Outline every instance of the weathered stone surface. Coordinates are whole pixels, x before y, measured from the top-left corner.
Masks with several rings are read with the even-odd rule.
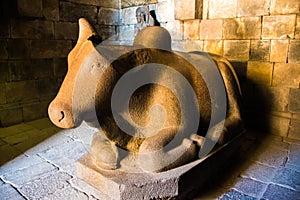
[[[179,20],[175,20],[164,24],[161,25],[168,30],[171,35],[172,40],[183,40],[183,24],[184,22]]]
[[[244,18],[225,19],[223,25],[223,38],[226,39],[259,39],[261,35],[261,21],[260,17],[242,17]]]
[[[8,54],[10,59],[29,59],[30,57],[31,45],[31,41],[22,39],[9,39],[8,42]]]
[[[48,20],[58,21],[59,19],[59,0],[43,0],[43,16]]]
[[[250,55],[250,60],[255,61],[269,61],[270,59],[270,40],[251,40]]]
[[[204,43],[204,51],[210,52],[213,53],[220,55],[223,55],[223,41],[221,40],[205,40]]]
[[[275,86],[286,87],[295,88],[299,88],[300,78],[300,65],[297,63],[275,63],[274,68],[273,76],[273,80],[272,85]]]
[[[49,102],[47,101],[48,102],[43,102],[23,107],[23,113],[24,121],[30,121],[47,117],[47,110]]]
[[[18,0],[18,10],[19,14],[23,16],[34,17],[41,17],[43,16],[42,5],[42,0],[32,0],[30,3],[26,0]]]
[[[105,39],[114,40],[115,37],[117,37],[116,28],[115,26],[107,25],[98,25],[94,27],[96,28],[95,29],[98,35],[101,36],[102,40],[107,40]]]
[[[9,61],[8,65],[9,69],[9,80],[12,81],[17,81],[30,80],[33,78],[32,73],[31,62],[27,60],[24,60],[20,61]]]
[[[50,194],[47,196],[46,196],[42,198],[46,200],[61,199],[75,199],[86,200],[93,199],[88,197],[85,193],[78,190],[77,190],[69,185],[59,190],[54,193]]]
[[[0,59],[7,59],[8,57],[8,48],[7,50],[8,45],[6,40],[0,40]]]
[[[8,81],[9,80],[8,71],[8,62],[6,61],[0,61],[0,83],[3,83]]]
[[[247,61],[249,60],[250,42],[249,40],[237,41],[239,40],[224,40],[224,56],[228,59],[232,61]]]
[[[174,13],[176,21],[177,20],[189,20],[196,19],[196,0],[188,0],[184,1],[178,0],[174,0],[174,3],[175,13]]]
[[[238,77],[241,84],[242,90],[243,91],[243,85],[247,85],[242,83],[245,83],[247,76],[247,62],[231,62],[231,63],[234,68],[235,72],[236,72]],[[243,93],[245,92],[241,92]]]
[[[33,40],[32,43],[31,48],[35,50],[33,51],[32,49],[31,54],[31,58],[47,58],[62,57],[66,57],[72,48],[72,41],[68,40]]]
[[[34,79],[49,78],[53,77],[53,63],[52,59],[34,59],[32,60],[31,61],[31,66],[33,77]]]
[[[289,62],[299,62],[300,60],[300,40],[291,40],[289,46],[288,61]]]
[[[5,89],[5,85],[2,83],[0,83],[0,104],[5,104],[6,102]]]
[[[286,150],[282,150],[275,147],[269,146],[266,150],[262,151],[259,149],[256,150],[256,151],[251,159],[258,161],[263,164],[275,167],[283,167],[287,159],[288,153],[288,151]],[[277,132],[273,132],[271,133],[275,133]]]
[[[268,127],[269,126],[268,130],[270,130],[270,132],[280,136],[287,137],[289,128],[290,120],[289,118],[280,117],[276,116],[270,115]]]
[[[7,102],[9,103],[23,101],[37,98],[38,97],[38,93],[36,88],[35,81],[31,81],[33,80],[29,81],[23,81],[6,83],[6,92]]]
[[[58,190],[62,189],[68,186],[69,185],[67,181],[69,181],[72,177],[66,173],[64,172],[56,172],[48,175],[42,178],[36,179],[31,182],[25,184],[20,187],[20,191],[28,198],[33,199],[40,199],[44,197],[54,193]]]
[[[155,0],[122,0],[121,2],[121,6],[122,8],[135,6],[149,4],[156,3],[159,1]],[[114,0],[116,1],[118,0]]]
[[[244,194],[257,198],[259,198],[263,193],[267,187],[267,184],[265,183],[260,182],[255,180],[253,180],[249,178],[239,178],[237,182],[233,187],[237,190],[243,193]]]
[[[10,30],[9,19],[6,18],[2,18],[1,16],[0,23],[0,30],[1,30],[0,34],[0,38],[9,38],[10,34]]]
[[[287,61],[287,57],[289,41],[287,40],[271,40],[270,60],[270,62],[285,62]]]
[[[22,196],[21,195],[16,189],[9,184],[1,184],[0,186],[0,190],[1,198],[3,198],[3,200],[7,200],[11,199],[18,200],[24,200],[26,199]]]
[[[264,39],[277,39],[294,38],[295,26],[296,15],[278,15],[276,16],[264,16],[263,18],[262,37]]]
[[[241,192],[234,190],[236,189],[231,189],[231,190],[221,197],[220,200],[225,200],[238,199],[242,199],[253,200],[258,199],[251,196],[245,194]]]
[[[216,39],[222,39],[222,30],[223,20],[201,20],[200,29],[200,38],[201,40]]]
[[[58,79],[52,79],[46,78],[48,79],[41,79],[37,81],[37,90],[40,97],[50,96],[54,96],[58,91],[60,83],[56,80]]]
[[[289,138],[292,138],[300,140],[300,131],[299,133],[300,127],[300,120],[292,119],[291,118],[291,122],[290,129],[288,135]],[[300,160],[299,158],[298,164],[300,165]]]
[[[294,190],[279,186],[274,184],[270,184],[264,194],[262,198],[267,199],[299,199],[300,193],[300,192],[294,191]]]
[[[156,5],[157,9],[156,10],[156,14],[159,18],[160,22],[167,22],[174,21],[177,10],[181,9],[179,8],[174,7],[174,1],[164,1],[166,2],[161,2],[157,4]],[[193,9],[191,6],[190,9]]]
[[[134,25],[126,25],[128,26],[123,26],[119,27],[119,40],[123,41],[125,40],[130,41],[134,42],[133,41],[135,34],[134,29]]]
[[[296,28],[295,33],[295,39],[300,39],[300,17],[298,14],[297,17],[296,26],[295,30]]]
[[[109,25],[119,25],[120,23],[120,14],[119,10],[115,9],[100,8],[99,12],[98,13],[98,24]],[[79,31],[75,31],[76,33]]]
[[[20,38],[39,39],[52,39],[54,35],[53,30],[53,26],[52,22],[48,21],[36,20],[26,20],[18,19],[14,19],[12,20],[11,21],[11,36],[14,38]]]
[[[184,39],[198,40],[200,37],[200,20],[187,20],[189,21],[184,21]]]
[[[2,125],[5,126],[9,126],[14,124],[21,123],[23,120],[22,113],[22,109],[20,108],[13,108],[15,109],[1,110],[0,111],[0,120]],[[10,159],[15,157],[15,156],[19,154],[12,153],[4,154],[4,155],[9,156]],[[7,161],[6,158],[2,158],[6,161]],[[7,155],[10,154],[12,155]],[[4,146],[3,148],[5,148]]]
[[[122,15],[121,20],[122,18],[122,24],[128,25],[132,25],[137,24],[136,13],[136,9],[139,7],[129,7],[131,8],[126,8],[122,9]]]
[[[194,51],[202,51],[203,49],[203,41],[197,40],[185,40],[184,43],[182,51],[187,51],[185,52]]]
[[[66,75],[67,71],[67,59],[65,58],[56,58],[54,59],[53,60],[54,76],[57,77],[62,77]]]
[[[300,2],[299,0],[271,0],[271,4],[270,11],[271,14],[293,14],[291,13],[299,14]]]
[[[290,90],[289,101],[289,111],[295,113],[300,113],[300,89],[292,89]]]
[[[252,83],[257,84],[270,85],[271,83],[272,78],[273,64],[268,62],[263,62],[249,61],[248,64],[247,73],[247,77]]]
[[[232,18],[236,17],[237,1],[238,0],[230,0],[226,1],[218,0],[210,0],[209,3],[209,12],[208,10],[209,15],[209,19],[222,18]]]
[[[78,19],[84,16],[90,23],[95,24],[96,24],[97,20],[97,7],[95,6],[79,4],[67,2],[62,2],[61,0],[60,5],[60,20],[64,21],[73,22],[78,22]],[[100,1],[103,2],[107,2],[105,1]],[[110,2],[112,1],[107,1]]]
[[[77,39],[78,35],[78,25],[77,23],[67,22],[56,22],[54,25],[55,38],[58,39],[73,39],[73,40]]]
[[[242,1],[238,1],[237,6],[237,15],[238,17],[243,16],[262,16],[267,15],[269,14],[270,2],[271,1],[265,0],[260,0],[256,1],[248,0],[244,0]]]
[[[277,170],[275,176],[272,181],[272,183],[287,187],[291,188],[299,192],[300,192],[300,173],[290,169],[284,168],[282,168]]]

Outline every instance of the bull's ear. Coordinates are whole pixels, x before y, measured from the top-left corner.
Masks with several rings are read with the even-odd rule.
[[[96,34],[94,30],[87,20],[84,18],[80,18],[79,21],[79,33],[78,42],[83,42],[87,40],[88,40],[89,37]]]

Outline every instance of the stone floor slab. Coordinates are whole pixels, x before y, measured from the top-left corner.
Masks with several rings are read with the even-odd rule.
[[[265,199],[276,200],[274,199],[287,200],[300,200],[300,193],[296,191],[294,191],[290,189],[285,188],[274,184],[270,184],[264,194],[262,198]]]

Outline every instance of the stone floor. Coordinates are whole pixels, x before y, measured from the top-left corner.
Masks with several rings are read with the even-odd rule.
[[[71,130],[62,130],[55,127],[46,118],[9,127],[0,129],[0,199],[81,199],[96,199],[103,200],[109,198],[76,177],[75,161],[83,155],[89,147],[94,130],[84,125],[78,128]],[[195,200],[206,199],[220,199],[224,200],[231,199],[268,199],[272,200],[277,199],[300,199],[300,140],[293,140],[269,134],[268,135],[256,132],[248,131],[246,134],[247,139],[242,150],[235,157],[227,168],[223,169],[222,174],[219,179],[207,187],[204,191],[200,191]]]

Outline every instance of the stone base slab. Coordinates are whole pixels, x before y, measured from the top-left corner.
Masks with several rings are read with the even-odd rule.
[[[119,170],[104,170],[97,167],[93,162],[89,154],[86,154],[79,159],[77,163],[77,176],[89,184],[110,197],[112,200],[149,199],[158,199],[174,197],[176,199],[185,199],[189,198],[197,193],[201,192],[201,188],[217,179],[216,174],[221,171],[226,163],[235,152],[242,147],[244,137],[242,136],[245,134],[240,134],[232,140],[224,145],[218,148],[205,157],[177,168],[159,173],[143,173],[133,172],[131,173]]]

